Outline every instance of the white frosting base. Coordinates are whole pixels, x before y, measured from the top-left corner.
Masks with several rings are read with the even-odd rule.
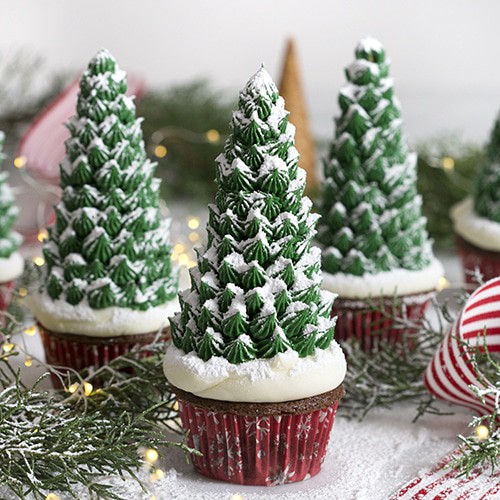
[[[74,306],[62,300],[53,300],[46,294],[36,294],[28,297],[28,302],[36,318],[44,327],[55,332],[77,334],[93,337],[110,337],[126,335],[133,335],[158,331],[168,325],[168,318],[180,309],[177,298],[159,306],[153,307],[144,311],[118,307],[114,306],[102,309],[91,309],[86,302]]]
[[[434,257],[431,263],[428,267],[421,270],[413,270],[399,269],[373,274],[366,274],[362,276],[358,276],[342,273],[331,274],[323,271],[323,288],[334,292],[338,294],[340,298],[344,298],[363,299],[371,297],[389,296],[390,297],[419,293],[432,290],[436,288],[440,278],[444,276],[444,269],[441,263]]]
[[[5,283],[10,281],[20,276],[24,269],[24,259],[19,252],[14,252],[7,258],[0,258],[0,283]]]
[[[500,223],[485,218],[480,216],[475,212],[473,199],[468,197],[451,208],[450,213],[453,223],[455,232],[474,245],[485,250],[496,251],[500,251]]]
[[[232,364],[222,357],[213,357],[205,362],[193,351],[187,354],[172,345],[168,347],[164,363],[164,371],[167,378],[172,385],[200,397],[235,402],[261,402],[266,403],[292,401],[317,395],[335,389],[343,382],[346,372],[346,362],[344,354],[337,342],[333,341],[326,350],[316,349],[314,354],[305,358],[299,358],[298,353],[292,350],[281,353],[269,359],[256,359],[238,365]]]

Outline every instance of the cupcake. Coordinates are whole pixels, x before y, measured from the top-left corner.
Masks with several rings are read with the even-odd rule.
[[[486,160],[479,171],[473,196],[468,197],[453,207],[450,212],[456,237],[457,250],[463,266],[466,283],[476,286],[478,285],[476,271],[482,275],[483,281],[487,281],[500,275],[500,196],[498,192],[500,184],[500,117],[499,115],[492,131],[489,143],[486,149]]]
[[[335,120],[336,129],[328,157],[324,162],[324,183],[318,209],[322,217],[318,225],[318,240],[322,247],[323,286],[339,295],[332,312],[338,316],[336,331],[337,340],[357,339],[366,351],[377,349],[379,342],[399,342],[405,330],[396,324],[399,317],[414,319],[421,317],[434,294],[439,280],[443,275],[443,268],[433,255],[431,245],[426,229],[426,220],[421,213],[421,198],[416,191],[416,155],[409,151],[402,129],[399,104],[393,93],[393,83],[389,75],[389,65],[383,46],[375,39],[363,39],[354,51],[356,59],[346,70],[348,83],[339,93],[340,116]]]
[[[14,203],[15,199],[12,191],[7,182],[7,173],[0,171],[0,324],[3,324],[5,318],[4,314],[8,308],[16,280],[22,273],[24,269],[24,260],[18,250],[22,242],[22,238],[19,233],[15,232],[12,228],[18,214],[18,210]],[[0,131],[0,167],[4,160],[5,156],[2,152],[5,137],[4,133]]]
[[[200,473],[212,478],[239,484],[268,485],[299,481],[319,473],[338,403],[343,394],[342,382],[346,371],[345,357],[334,338],[335,319],[330,317],[334,295],[321,289],[320,250],[311,246],[317,219],[311,212],[311,201],[304,196],[305,172],[298,165],[298,153],[294,146],[295,128],[289,123],[283,100],[268,73],[262,67],[249,81],[239,97],[239,106],[230,123],[232,132],[225,145],[224,153],[217,158],[217,191],[215,203],[209,206],[208,243],[198,251],[197,267],[191,269],[191,288],[179,294],[181,309],[171,320],[173,344],[168,347],[164,364],[165,375],[178,397],[180,415],[189,445],[202,452],[202,456],[192,456],[193,464]]]
[[[111,359],[127,352],[136,345],[149,343],[168,323],[168,316],[176,310],[177,274],[172,268],[169,235],[169,220],[161,220],[159,208],[160,181],[153,176],[156,165],[147,159],[141,129],[141,120],[136,118],[134,101],[125,95],[127,86],[125,73],[119,69],[113,57],[103,48],[91,61],[80,82],[76,113],[67,123],[71,137],[65,142],[66,156],[60,166],[61,200],[55,207],[56,219],[43,250],[46,263],[43,270],[44,280],[39,290],[31,295],[31,305],[38,321],[48,363],[77,369],[105,364]]]

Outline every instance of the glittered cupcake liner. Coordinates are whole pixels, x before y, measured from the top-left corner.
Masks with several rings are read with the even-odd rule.
[[[459,236],[456,236],[456,244],[457,252],[461,262],[464,273],[465,284],[471,285],[475,288],[480,285],[475,278],[475,273],[478,269],[482,275],[484,282],[494,278],[500,276],[500,253],[491,251],[484,250],[470,243]]]
[[[387,298],[375,300],[370,303],[359,300],[345,299],[336,299],[331,314],[338,317],[335,329],[335,340],[344,341],[355,338],[363,351],[368,352],[377,351],[380,344],[389,345],[401,344],[405,341],[410,349],[413,344],[411,337],[412,329],[404,326],[399,319],[406,318],[412,322],[422,318],[435,293],[435,291],[417,294],[391,298]]]
[[[179,412],[184,428],[188,431],[187,438],[188,445],[201,452],[202,456],[192,455],[192,462],[198,472],[210,478],[237,484],[270,486],[301,481],[318,474],[324,461],[328,444],[338,405],[338,401],[323,408],[319,408],[307,413],[264,415],[260,416],[234,414],[205,407],[179,397]]]

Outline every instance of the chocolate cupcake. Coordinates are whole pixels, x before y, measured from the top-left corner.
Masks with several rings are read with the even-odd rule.
[[[393,93],[393,83],[389,75],[389,64],[383,47],[376,39],[364,39],[358,45],[355,52],[356,59],[345,71],[349,83],[339,93],[340,116],[335,120],[336,128],[329,155],[324,164],[325,179],[318,207],[322,217],[318,225],[318,238],[323,250],[323,287],[340,295],[333,308],[333,314],[338,315],[337,339],[345,340],[355,336],[366,350],[375,350],[380,342],[399,342],[405,332],[397,323],[397,318],[419,319],[433,296],[439,280],[443,275],[443,268],[433,255],[426,228],[426,221],[421,212],[421,198],[416,191],[416,155],[409,151],[402,127],[399,104]]]
[[[181,311],[171,319],[173,345],[168,348],[164,365],[165,374],[178,396],[180,413],[189,444],[204,454],[192,457],[195,468],[205,476],[240,484],[269,485],[299,481],[318,473],[322,463],[338,403],[343,394],[342,384],[346,368],[344,355],[334,339],[335,319],[329,318],[334,296],[321,290],[320,251],[311,245],[317,219],[309,199],[304,197],[305,173],[298,165],[298,154],[293,144],[294,127],[289,123],[283,100],[268,73],[262,67],[249,81],[239,97],[239,109],[233,113],[231,124],[232,132],[225,145],[224,153],[217,158],[217,191],[215,204],[209,206],[208,243],[198,251],[198,267],[191,269],[191,288],[179,294]]]
[[[161,220],[159,208],[159,180],[153,177],[156,165],[147,159],[140,124],[142,120],[136,118],[133,100],[125,95],[127,86],[125,73],[119,69],[113,57],[103,48],[91,61],[80,82],[76,114],[67,124],[71,137],[65,142],[67,156],[60,165],[62,199],[56,206],[56,223],[49,230],[49,237],[44,247],[45,265],[43,270],[44,280],[39,290],[31,296],[31,304],[39,324],[48,362],[77,369],[100,365],[140,344],[149,343],[159,331],[167,326],[168,316],[176,310],[177,272],[172,269],[169,236],[169,220]]]

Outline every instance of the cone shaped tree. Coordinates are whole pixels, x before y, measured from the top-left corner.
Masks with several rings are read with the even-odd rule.
[[[0,258],[4,259],[9,258],[12,254],[18,250],[22,242],[22,236],[12,229],[18,214],[18,210],[14,203],[15,199],[12,191],[7,182],[8,176],[6,172],[0,172]],[[5,157],[3,153],[3,146],[5,137],[3,132],[0,131],[0,167],[1,167]]]
[[[486,149],[486,162],[481,169],[478,175],[477,180],[474,202],[474,208],[477,214],[492,221],[500,223],[500,114],[497,118],[490,136],[490,140]]]
[[[326,349],[332,341],[335,321],[329,318],[334,295],[320,291],[320,251],[311,245],[318,216],[311,214],[311,201],[304,197],[305,173],[298,165],[298,153],[294,146],[294,127],[289,123],[283,100],[267,72],[262,67],[249,81],[239,97],[239,106],[231,121],[232,132],[226,143],[224,152],[216,159],[217,185],[216,203],[209,206],[208,243],[198,252],[198,267],[191,270],[191,288],[180,293],[181,312],[171,320],[173,343],[184,352],[194,351],[205,361],[214,356],[224,356],[230,363],[237,364],[257,358],[270,358],[289,349],[297,351],[301,357],[311,354],[317,348]]]
[[[301,168],[307,172],[306,191],[309,192],[317,186],[315,144],[310,131],[309,122],[306,103],[301,82],[297,53],[294,39],[290,38],[287,43],[279,91],[285,101],[290,114],[289,119],[296,126],[295,143],[300,155]]]
[[[119,69],[113,57],[104,48],[92,60],[81,78],[76,115],[67,123],[71,136],[65,143],[67,155],[60,166],[62,198],[56,209],[56,223],[51,229],[44,253],[47,265],[47,292],[53,300],[60,299],[74,306],[81,304],[97,309],[115,306],[143,310],[162,304],[175,297],[177,286],[177,277],[171,266],[169,235],[169,221],[160,220],[159,203],[159,180],[152,177],[156,166],[146,158],[140,119],[136,119],[134,100],[125,95],[127,86],[125,73]]]
[[[374,39],[365,39],[359,43],[355,51],[356,59],[346,70],[348,83],[340,92],[338,100],[341,111],[340,116],[335,120],[336,128],[328,159],[324,163],[325,182],[319,207],[322,218],[318,226],[318,239],[323,246],[323,270],[331,274],[342,273],[355,275],[374,274],[395,269],[420,270],[429,265],[433,258],[430,242],[426,230],[426,220],[421,214],[421,199],[416,190],[416,155],[409,151],[402,129],[399,104],[393,93],[393,83],[389,75],[389,63],[382,45]]]

